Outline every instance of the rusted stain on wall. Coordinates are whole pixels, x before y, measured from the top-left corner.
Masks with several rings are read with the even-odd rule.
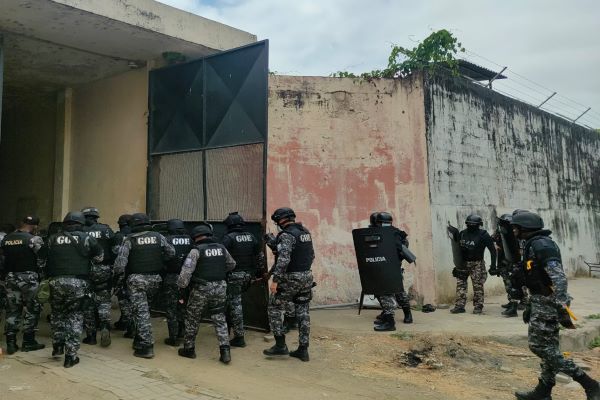
[[[451,298],[454,293],[454,280],[450,276],[451,265],[450,248],[443,229],[447,220],[462,225],[466,216],[472,212],[481,213],[489,231],[495,227],[495,216],[518,208],[534,210],[540,213],[561,247],[564,263],[570,276],[584,267],[582,260],[597,260],[600,256],[600,143],[600,135],[562,119],[460,79],[439,76],[428,82],[425,93],[430,184],[432,208],[434,261],[437,273],[440,299]],[[488,287],[501,285],[500,279],[488,279]]]
[[[367,226],[370,213],[377,210],[391,210],[400,227],[408,232],[412,247],[419,258],[417,268],[408,267],[407,279],[420,300],[432,302],[435,295],[433,266],[431,256],[431,230],[427,174],[427,163],[422,86],[420,80],[359,82],[349,79],[272,76],[270,80],[267,192],[267,205],[269,212],[280,206],[292,206],[296,211],[300,220],[312,231],[316,247],[315,275],[319,285],[316,291],[316,303],[348,302],[356,300],[361,292],[351,234],[353,228]]]

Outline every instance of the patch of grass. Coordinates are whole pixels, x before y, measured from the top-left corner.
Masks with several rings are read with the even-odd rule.
[[[598,336],[592,341],[591,341],[588,347],[591,349],[598,347],[600,347],[600,336]]]
[[[413,338],[414,336],[413,334],[409,332],[401,331],[402,332],[397,332],[390,335],[390,336],[400,340],[409,340]]]
[[[596,314],[592,314],[585,317],[587,319],[600,319],[600,313]]]

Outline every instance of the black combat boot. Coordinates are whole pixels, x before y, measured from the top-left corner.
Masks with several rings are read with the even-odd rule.
[[[111,342],[110,329],[110,322],[104,322],[100,324],[101,332],[101,338],[100,343],[102,347],[106,347],[110,346]]]
[[[512,302],[510,300],[508,303],[500,305],[502,306],[500,307],[507,309],[505,308],[509,308]]]
[[[280,335],[282,336],[275,336],[275,338],[276,344],[270,348],[268,349],[263,350],[263,354],[269,356],[286,355],[290,354],[289,353],[287,346],[285,342],[285,335]]]
[[[130,339],[135,337],[135,330],[134,325],[131,321],[127,326],[126,330],[123,336],[123,337],[127,338],[131,338]]]
[[[377,325],[383,323],[384,314],[383,310],[381,313],[376,316],[374,321],[372,322]]]
[[[179,348],[178,351],[179,356],[185,357],[187,358],[194,359],[196,358],[195,347],[188,348],[182,347],[184,348]]]
[[[235,347],[239,347],[241,348],[246,347],[245,339],[244,336],[235,336],[234,338],[230,340],[230,346]]]
[[[52,358],[53,357],[55,357],[60,356],[64,354],[64,344],[53,344]]]
[[[584,388],[586,395],[587,400],[600,400],[600,386],[599,382],[593,379],[589,376],[584,373],[582,375],[577,377],[572,378],[577,382]]]
[[[177,337],[178,339],[182,339],[184,338],[185,330],[185,324],[183,321],[179,321],[181,322],[178,322],[178,328]]]
[[[45,348],[45,345],[43,344],[38,343],[35,339],[35,332],[31,331],[33,332],[25,332],[23,335],[23,339],[21,351],[25,352],[41,350],[41,349]]]
[[[375,331],[395,331],[396,329],[394,316],[390,314],[385,314],[384,317],[383,321],[380,325],[376,325],[374,328]]]
[[[525,310],[527,306],[526,301],[525,303],[522,299],[518,304],[517,309],[520,310]]]
[[[456,306],[454,308],[450,310],[450,313],[455,314],[464,313],[466,312],[464,307],[460,307]]]
[[[509,307],[504,311],[501,314],[506,317],[517,317],[518,315],[517,311],[518,305],[518,303],[516,302],[511,302]]]
[[[527,392],[515,392],[515,395],[518,400],[552,400],[551,393],[554,384],[547,384],[540,379],[537,386],[531,391]]]
[[[136,348],[133,355],[137,357],[149,359],[154,358],[153,345],[144,346],[142,345],[138,347],[140,348]]]
[[[95,331],[89,331],[86,336],[82,341],[82,343],[89,345],[95,345],[97,344],[97,340],[96,335],[97,337],[97,332]]]
[[[308,346],[304,345],[299,345],[298,349],[289,353],[289,357],[294,357],[300,359],[301,361],[308,362],[309,360]]]
[[[16,335],[14,334],[7,334],[7,339],[6,337],[7,343],[7,354],[11,355],[18,351],[19,349],[17,342]]]
[[[70,368],[79,363],[79,358],[76,356],[72,356],[66,355],[65,357],[64,364],[64,368]]]
[[[403,307],[402,309],[404,313],[404,316],[403,323],[408,324],[414,323],[413,322],[412,314],[411,312],[411,308],[409,307]]]
[[[479,307],[475,307],[477,308],[474,308],[472,313],[477,315],[481,315],[483,313],[483,309]]]
[[[141,338],[136,334],[134,337],[132,344],[132,349],[136,350],[136,349],[138,350],[142,348],[141,342]]]
[[[169,337],[164,340],[164,343],[170,346],[177,346],[180,344],[180,340],[177,338],[178,330],[178,324],[168,323],[168,327]]]
[[[220,346],[220,356],[219,361],[223,362],[222,363],[226,364],[230,363],[231,359],[230,348],[230,346],[224,345],[222,346]]]

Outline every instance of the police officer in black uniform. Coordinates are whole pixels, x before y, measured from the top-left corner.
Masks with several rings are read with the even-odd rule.
[[[86,303],[90,301],[90,288],[89,277],[92,263],[100,264],[103,259],[103,250],[96,240],[84,231],[85,217],[81,212],[70,212],[64,218],[62,232],[53,235],[48,239],[47,256],[47,274],[50,278],[49,284],[52,313],[53,348],[52,357],[65,354],[64,367],[68,368],[76,365],[79,361],[77,354],[80,344],[80,338],[83,328],[83,312],[87,307]]]
[[[472,214],[467,217],[465,223],[468,228],[460,232],[459,237],[463,260],[466,262],[463,270],[454,269],[453,274],[457,278],[456,301],[455,306],[450,312],[455,314],[465,312],[465,308],[467,293],[467,280],[470,275],[472,282],[474,295],[473,299],[474,307],[473,314],[482,314],[484,302],[484,284],[487,278],[487,273],[484,261],[484,252],[487,247],[491,256],[491,269],[496,269],[496,249],[493,241],[489,234],[484,230],[480,228],[483,224],[483,219],[478,215]]]
[[[90,281],[92,286],[93,302],[90,302],[90,308],[85,312],[84,321],[84,327],[86,332],[86,336],[82,341],[84,344],[95,345],[97,341],[96,335],[98,328],[101,332],[101,347],[108,347],[111,343],[110,331],[111,319],[111,295],[113,262],[114,262],[113,250],[115,235],[111,228],[107,225],[98,222],[100,215],[98,208],[89,206],[91,207],[84,207],[81,211],[86,218],[85,230],[90,236],[94,237],[103,249],[104,257],[102,264],[92,265],[90,276]]]
[[[115,295],[117,295],[120,312],[119,320],[114,323],[114,328],[118,330],[127,330],[131,325],[131,306],[128,291],[123,277],[117,276],[113,271],[113,282],[115,285]],[[115,233],[113,252],[114,256],[118,255],[119,250],[126,236],[131,233],[131,228],[129,225],[132,216],[129,214],[122,214],[118,219],[119,231]],[[117,282],[121,282],[120,286],[116,286]],[[131,328],[131,333],[133,333]]]
[[[223,222],[227,227],[227,232],[222,239],[222,243],[227,249],[236,262],[236,266],[234,270],[229,273],[227,279],[227,315],[234,334],[234,338],[230,340],[230,345],[236,347],[245,347],[242,299],[242,295],[250,286],[252,279],[256,278],[259,273],[263,272],[264,260],[264,255],[262,251],[261,244],[253,234],[247,231],[243,217],[237,212],[231,212]]]
[[[281,231],[277,237],[277,253],[275,264],[271,270],[273,279],[270,288],[271,295],[269,300],[268,311],[270,326],[276,341],[275,345],[263,351],[265,355],[270,356],[289,355],[306,362],[310,360],[308,351],[310,330],[309,304],[312,297],[312,288],[314,284],[311,268],[315,256],[311,234],[302,224],[295,221],[296,215],[292,209],[287,207],[276,209],[271,218]],[[299,345],[298,349],[290,353],[286,344],[283,322],[286,305],[290,300],[296,304],[296,314],[299,325]]]
[[[183,338],[184,332],[184,307],[179,301],[180,297],[180,293],[177,282],[184,261],[192,248],[192,239],[188,233],[182,220],[178,219],[170,219],[167,223],[168,236],[166,236],[167,242],[171,244],[175,249],[175,257],[169,260],[166,264],[166,273],[163,279],[163,289],[169,337],[164,340],[165,344],[172,346],[179,346],[179,338]]]
[[[125,238],[115,262],[115,273],[120,274],[126,273],[127,286],[131,296],[132,316],[135,328],[134,347],[134,356],[144,358],[154,358],[153,350],[154,342],[150,317],[150,305],[153,298],[160,289],[162,281],[161,274],[164,270],[164,263],[175,256],[175,249],[161,234],[152,230],[149,217],[141,212],[132,215],[132,233]]]

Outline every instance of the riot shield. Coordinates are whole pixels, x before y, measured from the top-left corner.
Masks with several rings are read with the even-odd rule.
[[[451,242],[452,251],[453,257],[453,261],[456,268],[460,270],[464,269],[465,263],[462,255],[462,251],[460,245],[459,231],[458,228],[454,227],[448,222],[447,232]]]
[[[402,271],[400,265],[400,261],[396,247],[394,229],[390,227],[357,228],[352,231],[355,250],[363,294],[372,294],[376,295],[391,294],[399,292],[402,287]]]
[[[504,253],[506,260],[512,264],[518,263],[521,259],[519,243],[513,232],[509,221],[498,220],[498,229],[500,233],[502,241],[502,245]]]

